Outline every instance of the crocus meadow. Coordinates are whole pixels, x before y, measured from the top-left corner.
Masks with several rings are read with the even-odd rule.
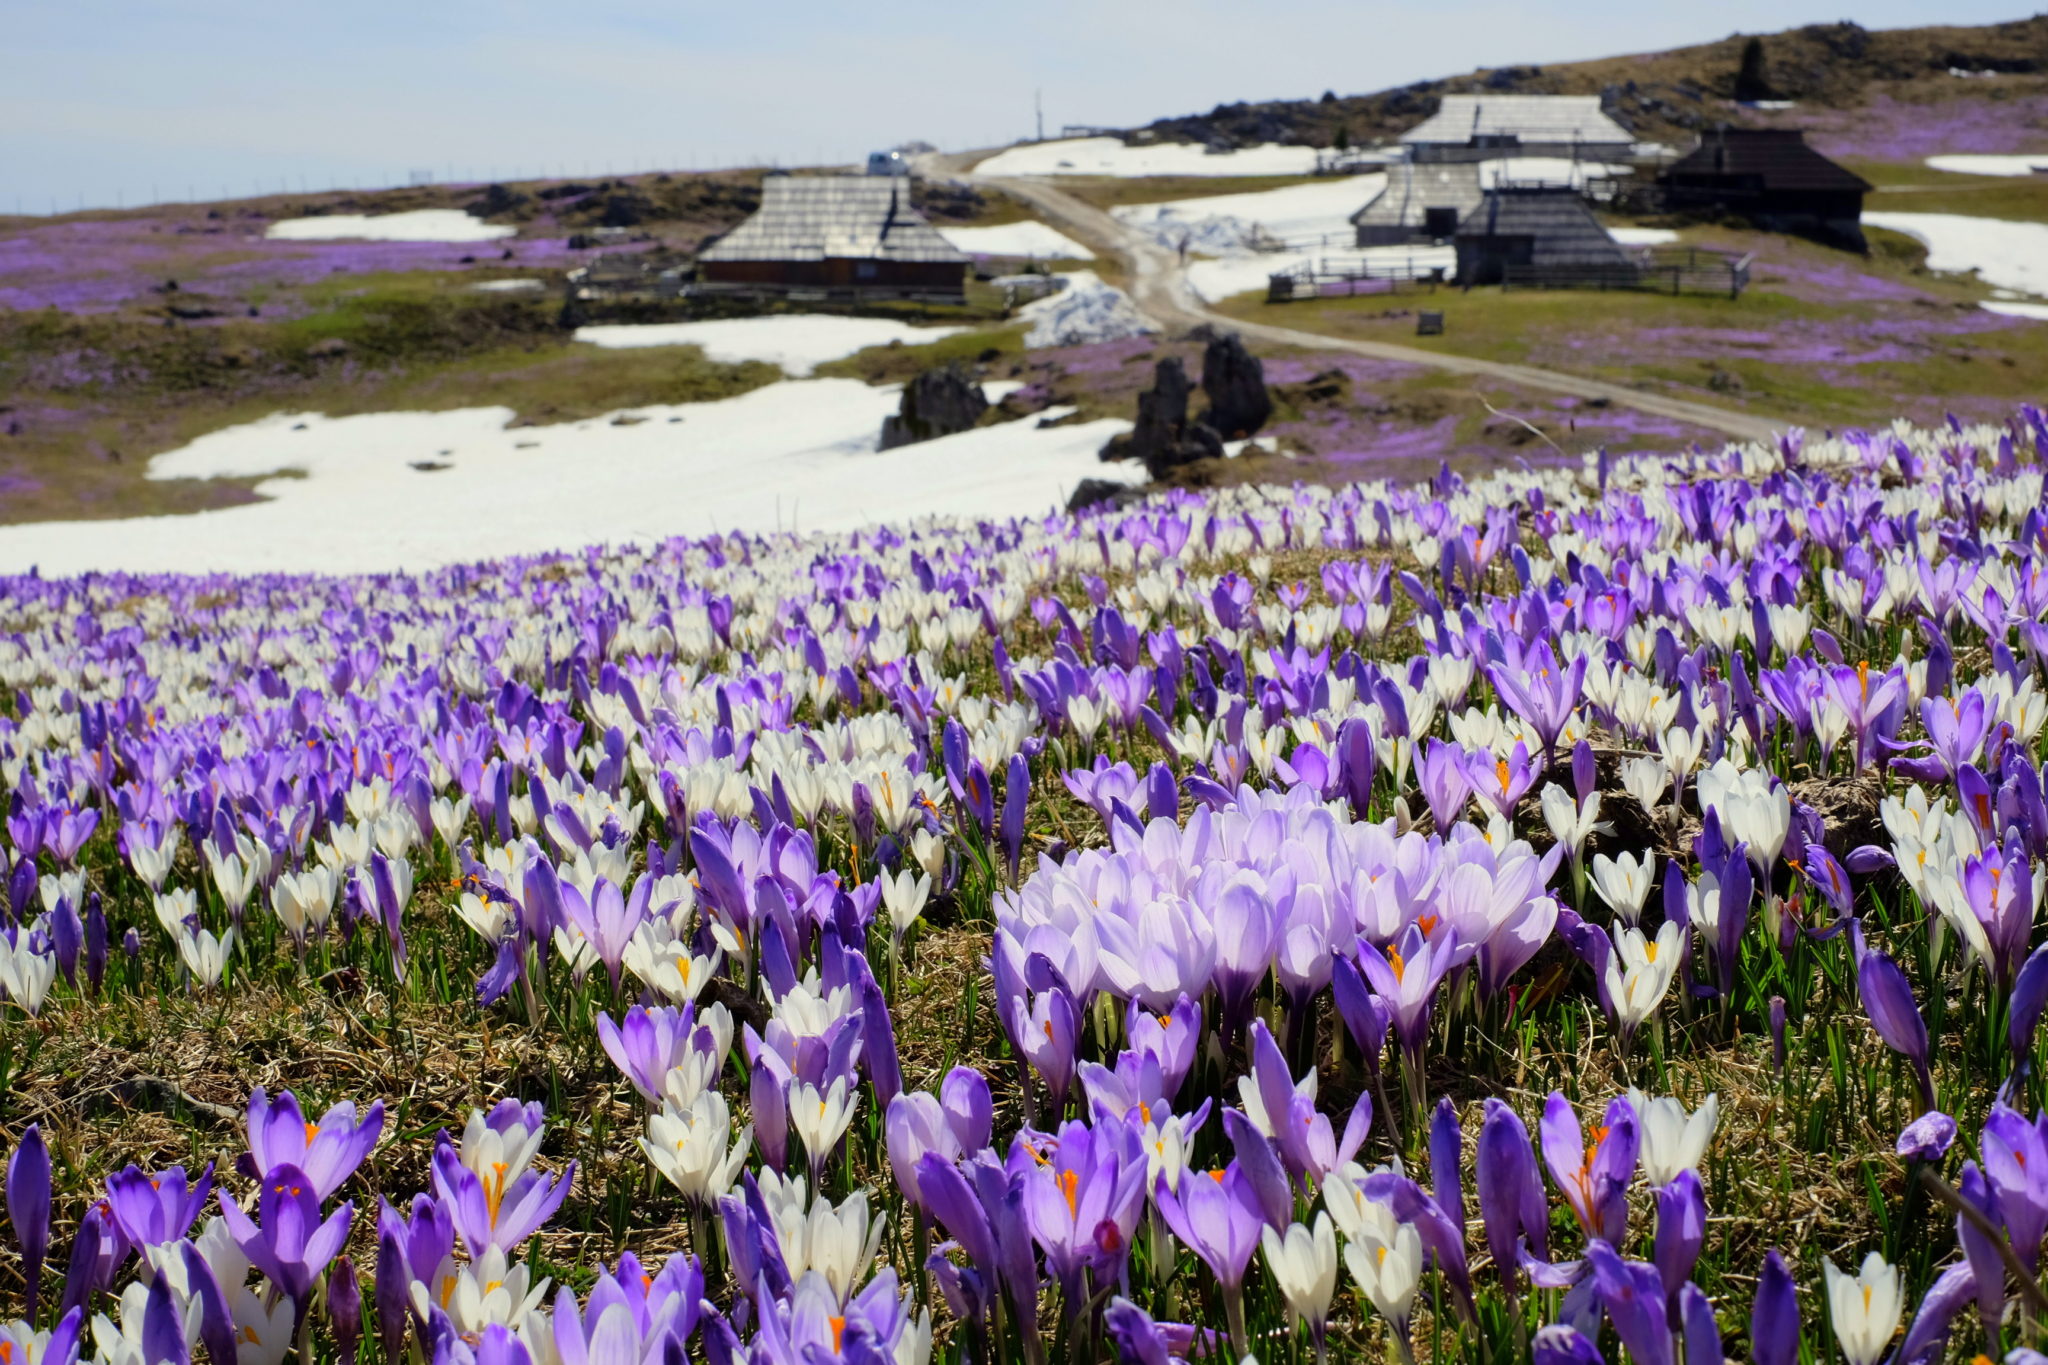
[[[8,1365],[272,1365],[285,1359],[481,1365],[985,1361],[1389,1358],[1480,1361],[1924,1365],[1956,1352],[2035,1362],[2047,1328],[2048,1136],[2035,1044],[2048,989],[2048,798],[2041,767],[2048,601],[2047,415],[2029,407],[2002,424],[1781,437],[1771,444],[1426,482],[1166,493],[1124,510],[808,537],[731,535],[367,578],[24,577],[0,581],[0,778],[6,790],[0,1037],[8,1060],[124,1001],[236,999],[346,975],[393,1002],[457,1002],[480,1026],[545,1030],[608,1060],[635,1130],[603,1136],[518,1083],[438,1132],[394,1093],[312,1102],[272,1085],[174,1167],[128,1165],[79,1192],[58,1116],[13,1131],[4,1187],[20,1316],[0,1328]],[[1841,1145],[1869,1215],[1846,1244],[1790,1219],[1735,1244],[1783,1152]],[[637,1172],[609,1255],[565,1266],[539,1250],[579,1199],[590,1139]],[[934,1044],[903,1027],[943,934],[973,936],[957,1038]],[[1736,1109],[1772,1151],[1725,1149]],[[1748,1089],[1689,1087],[1705,1057]]]

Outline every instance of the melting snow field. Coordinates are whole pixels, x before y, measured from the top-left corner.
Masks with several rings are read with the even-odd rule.
[[[499,556],[720,531],[843,530],[928,516],[1013,517],[1059,508],[1082,477],[1130,479],[1138,472],[1100,462],[1099,447],[1130,424],[1114,420],[1046,428],[1029,418],[880,453],[875,449],[882,418],[896,409],[900,390],[838,379],[776,383],[728,401],[632,409],[624,426],[609,418],[547,426],[506,427],[514,413],[502,407],[339,417],[286,413],[216,432],[151,461],[150,478],[250,477],[295,471],[257,485],[268,501],[188,516],[0,526],[0,571],[360,572],[422,568]]]
[[[1031,302],[1018,311],[1018,317],[1031,325],[1024,342],[1031,349],[1112,341],[1145,334],[1152,330],[1126,293],[1102,281],[1091,271],[1079,271],[1061,276],[1067,281],[1066,287],[1055,294]]]
[[[1042,222],[1027,220],[1014,223],[982,227],[942,227],[938,229],[942,237],[958,249],[971,255],[992,255],[1081,260],[1093,259],[1093,253],[1086,247]]]
[[[1130,177],[1153,176],[1250,176],[1308,174],[1315,170],[1317,152],[1312,148],[1272,144],[1215,154],[1196,144],[1159,144],[1131,147],[1115,137],[1096,137],[1020,145],[1000,152],[978,164],[973,170],[980,175],[1056,175]]]
[[[1939,272],[1966,272],[1974,269],[1983,282],[1995,288],[2033,295],[2048,295],[2048,224],[1935,213],[1864,212],[1863,224],[1908,234],[1928,246],[1928,267]]]
[[[924,345],[965,330],[958,327],[917,327],[897,320],[816,314],[783,314],[757,317],[673,323],[592,325],[577,329],[573,339],[606,348],[628,348],[675,345],[700,345],[708,359],[726,364],[755,360],[776,364],[793,377],[808,376],[818,365],[849,356],[869,347],[893,344]]]
[[[370,216],[356,215],[327,215],[284,220],[272,224],[265,233],[267,239],[295,241],[356,240],[399,242],[484,242],[516,235],[515,227],[485,223],[460,210],[433,209]]]
[[[1926,158],[1925,163],[1929,168],[1950,173],[1988,176],[2021,177],[2048,172],[2048,152],[2023,155],[1983,154],[1944,154]]]
[[[1224,222],[1244,231],[1232,235],[1238,241],[1255,225],[1268,237],[1285,241],[1331,238],[1334,244],[1348,245],[1353,238],[1349,218],[1375,196],[1386,182],[1383,174],[1340,177],[1262,192],[1218,195],[1118,207],[1112,213],[1123,222],[1147,232],[1166,245],[1177,245],[1183,232],[1194,232],[1193,248],[1200,251],[1214,227],[1205,233],[1204,225]]]

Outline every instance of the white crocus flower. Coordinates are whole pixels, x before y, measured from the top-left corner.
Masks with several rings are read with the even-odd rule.
[[[1671,781],[1671,769],[1667,764],[1651,758],[1629,758],[1621,764],[1620,772],[1623,788],[1642,806],[1646,813],[1654,815],[1658,804]]]
[[[1319,1212],[1312,1229],[1299,1223],[1290,1224],[1284,1237],[1268,1225],[1261,1229],[1261,1244],[1266,1261],[1294,1318],[1309,1326],[1319,1341],[1336,1287],[1338,1261],[1336,1240],[1329,1213]]]
[[[204,929],[180,934],[177,945],[183,963],[199,986],[210,989],[218,985],[223,977],[228,959],[232,954],[236,938],[235,930],[231,927],[217,938],[209,931]]]
[[[312,866],[299,873],[282,873],[273,885],[271,892],[272,908],[290,936],[302,944],[311,932],[324,930],[333,908],[339,887],[337,875],[333,869],[322,866]]]
[[[1576,802],[1563,785],[1552,782],[1541,789],[1540,807],[1547,826],[1555,841],[1564,847],[1575,864],[1582,855],[1585,843],[1594,833],[1611,833],[1611,825],[1600,820],[1601,798],[1598,792],[1591,793],[1584,802]]]
[[[1622,921],[1631,926],[1638,924],[1651,889],[1655,873],[1655,856],[1649,853],[1639,859],[1627,851],[1612,858],[1597,854],[1591,862],[1591,876],[1595,891]]]
[[[1823,1262],[1830,1313],[1836,1338],[1849,1365],[1875,1365],[1883,1356],[1901,1320],[1903,1304],[1899,1272],[1875,1252],[1871,1252],[1853,1277],[1840,1270],[1829,1257]]]
[[[842,1306],[864,1280],[878,1251],[886,1225],[886,1215],[870,1216],[866,1190],[857,1190],[835,1207],[821,1195],[810,1207],[807,1215],[792,1218],[786,1206],[777,1222],[777,1232],[791,1276],[799,1279],[807,1271],[820,1272]],[[800,1210],[803,1187],[799,1180],[793,1187]]]
[[[752,1138],[752,1124],[746,1125],[734,1140],[727,1104],[716,1089],[702,1089],[685,1108],[676,1105],[672,1097],[649,1119],[648,1134],[639,1144],[658,1172],[692,1203],[707,1208],[730,1190],[745,1161]]]
[[[38,1015],[54,981],[56,966],[55,953],[40,953],[32,949],[28,931],[20,932],[14,945],[10,946],[0,938],[0,991],[4,991],[6,998],[32,1017]]]
[[[1747,843],[1750,860],[1760,872],[1768,873],[1780,857],[1789,829],[1791,812],[1788,792],[1761,769],[1741,770],[1725,758],[1698,773],[1696,789],[1701,809],[1717,811],[1728,843]]]
[[[462,1136],[459,1153],[463,1165],[476,1174],[494,1203],[528,1168],[539,1150],[545,1133],[540,1125],[527,1129],[522,1117],[510,1120],[501,1127],[492,1127],[484,1111],[473,1109]]]
[[[1631,926],[1616,931],[1606,969],[1606,985],[1618,1025],[1625,1034],[1631,1033],[1655,1012],[1668,990],[1680,963],[1681,928],[1675,921],[1666,920],[1653,940]]]
[[[536,1284],[529,1284],[530,1273],[525,1263],[510,1264],[503,1250],[492,1246],[478,1262],[449,1267],[439,1291],[440,1305],[461,1334],[476,1335],[495,1324],[517,1332],[528,1316],[539,1310],[550,1281],[543,1279]],[[414,1311],[423,1318],[428,1315],[430,1301],[427,1284],[415,1278],[410,1290]]]
[[[808,1082],[799,1082],[792,1087],[789,1098],[790,1118],[815,1170],[823,1167],[847,1129],[859,1106],[859,1094],[849,1090],[846,1077],[840,1076],[822,1093]]]
[[[893,875],[883,875],[880,879],[882,901],[888,915],[894,937],[900,940],[919,919],[928,900],[932,887],[931,876],[904,869]]]
[[[1344,1262],[1357,1286],[1378,1312],[1394,1325],[1397,1336],[1404,1340],[1422,1269],[1422,1252],[1419,1235],[1412,1223],[1397,1223],[1389,1237],[1370,1235],[1350,1241],[1344,1252]]]
[[[1696,1111],[1689,1114],[1678,1100],[1669,1096],[1652,1099],[1632,1086],[1627,1096],[1638,1117],[1641,1136],[1641,1159],[1643,1172],[1652,1186],[1666,1186],[1685,1170],[1697,1171],[1718,1122],[1718,1095],[1711,1092]]]

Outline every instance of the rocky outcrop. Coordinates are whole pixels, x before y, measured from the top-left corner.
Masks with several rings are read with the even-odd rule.
[[[1248,351],[1238,334],[1233,333],[1211,337],[1204,351],[1202,387],[1210,405],[1203,420],[1226,440],[1241,440],[1253,434],[1272,416],[1273,404],[1265,385],[1262,362]]]
[[[1132,433],[1112,439],[1101,452],[1103,460],[1134,459],[1142,462],[1155,481],[1181,465],[1202,459],[1221,457],[1223,440],[1213,428],[1200,421],[1190,421],[1188,410],[1193,390],[1179,357],[1168,356],[1156,363],[1154,386],[1137,395],[1137,418]]]
[[[1105,479],[1087,478],[1079,482],[1067,503],[1067,510],[1071,513],[1093,508],[1104,509],[1121,508],[1142,500],[1144,496],[1143,490]]]
[[[883,419],[880,448],[886,450],[971,430],[991,406],[979,383],[962,367],[956,364],[922,372],[904,387],[898,414]]]

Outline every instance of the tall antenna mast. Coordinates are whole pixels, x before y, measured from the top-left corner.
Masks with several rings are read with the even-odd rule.
[[[1036,118],[1036,140],[1044,142],[1044,127],[1042,97],[1042,87],[1034,91]]]

